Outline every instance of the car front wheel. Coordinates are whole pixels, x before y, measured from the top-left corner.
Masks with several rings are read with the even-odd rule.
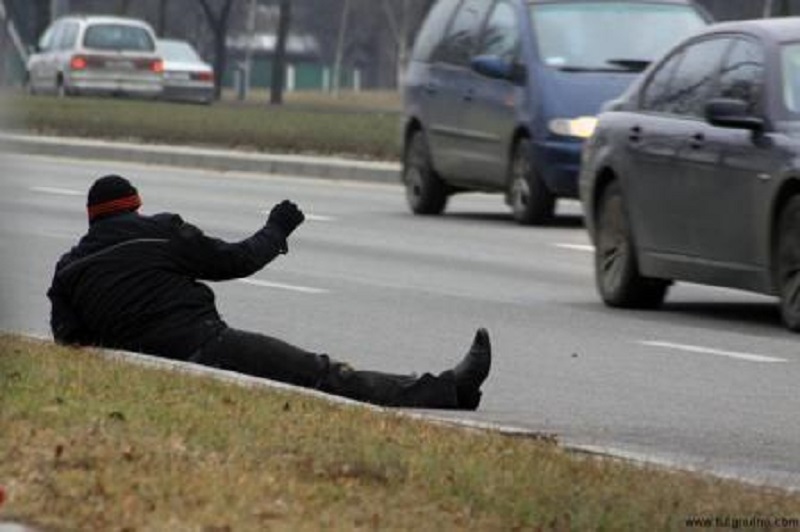
[[[781,213],[778,226],[777,263],[781,316],[786,327],[793,331],[800,331],[800,194],[790,199]]]
[[[596,285],[603,300],[608,306],[626,308],[656,308],[662,304],[669,286],[669,281],[644,277],[639,273],[632,236],[622,195],[617,182],[613,182],[606,187],[599,202],[596,228],[595,263]]]
[[[413,213],[424,215],[436,215],[441,214],[446,205],[448,197],[446,185],[438,176],[433,168],[427,141],[423,132],[417,130],[411,137],[407,147],[404,162],[403,177],[408,205]]]
[[[532,163],[531,146],[529,139],[524,138],[519,140],[514,149],[509,182],[508,199],[515,220],[522,225],[544,225],[552,219],[555,207],[555,197],[542,180]]]

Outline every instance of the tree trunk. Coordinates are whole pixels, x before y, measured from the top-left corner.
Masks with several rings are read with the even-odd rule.
[[[215,98],[220,99],[222,92],[222,82],[227,65],[227,35],[229,18],[232,6],[235,0],[225,0],[221,10],[217,15],[208,2],[212,0],[197,0],[199,1],[214,36],[214,45],[215,55],[214,59],[215,75]]]
[[[167,0],[159,0],[158,22],[157,31],[158,36],[163,38],[166,34],[166,16],[167,10],[166,8],[167,4]]]
[[[270,104],[275,105],[279,105],[283,103],[283,92],[285,83],[286,61],[286,43],[291,23],[291,0],[280,0],[280,13],[278,27],[278,32],[272,64],[272,73],[270,99]]]

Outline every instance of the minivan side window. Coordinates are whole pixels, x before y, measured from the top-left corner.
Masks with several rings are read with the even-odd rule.
[[[460,0],[441,0],[434,5],[426,19],[416,38],[412,58],[415,61],[426,62],[430,61],[432,53],[442,39],[447,25],[451,18],[456,7]]]
[[[488,7],[486,0],[464,0],[450,24],[445,37],[435,51],[434,60],[463,65],[468,63],[476,43],[478,30]]]
[[[506,1],[500,0],[493,9],[487,21],[476,55],[486,55],[497,56],[508,61],[514,60],[518,50],[520,35],[517,18],[513,6]]]
[[[59,35],[58,42],[54,44],[56,48],[60,50],[67,50],[75,47],[79,29],[79,24],[76,22],[69,22],[65,23],[61,32]]]
[[[57,44],[61,34],[63,26],[63,22],[57,22],[47,30],[38,43],[38,48],[42,51],[50,51],[57,48]]]
[[[761,103],[764,79],[764,53],[760,45],[752,41],[743,39],[736,39],[720,73],[719,92],[719,97],[742,100],[748,104],[748,111],[754,115],[759,115],[762,109]]]

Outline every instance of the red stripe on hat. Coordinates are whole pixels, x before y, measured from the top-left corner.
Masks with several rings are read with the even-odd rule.
[[[94,205],[88,206],[88,215],[90,221],[100,216],[117,212],[134,211],[141,207],[142,203],[137,193],[133,195]]]

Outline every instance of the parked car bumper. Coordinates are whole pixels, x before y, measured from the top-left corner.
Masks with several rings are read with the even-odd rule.
[[[546,140],[534,144],[534,159],[537,163],[543,179],[553,193],[560,197],[578,198],[578,180],[580,168],[582,141],[576,140]]]
[[[209,103],[214,100],[215,92],[213,84],[199,83],[189,81],[177,83],[171,81],[164,84],[163,91],[161,95],[162,99],[173,101],[183,101]]]
[[[124,94],[151,97],[158,97],[164,88],[160,77],[148,76],[117,76],[74,74],[67,79],[67,86],[70,91],[81,94]]]

